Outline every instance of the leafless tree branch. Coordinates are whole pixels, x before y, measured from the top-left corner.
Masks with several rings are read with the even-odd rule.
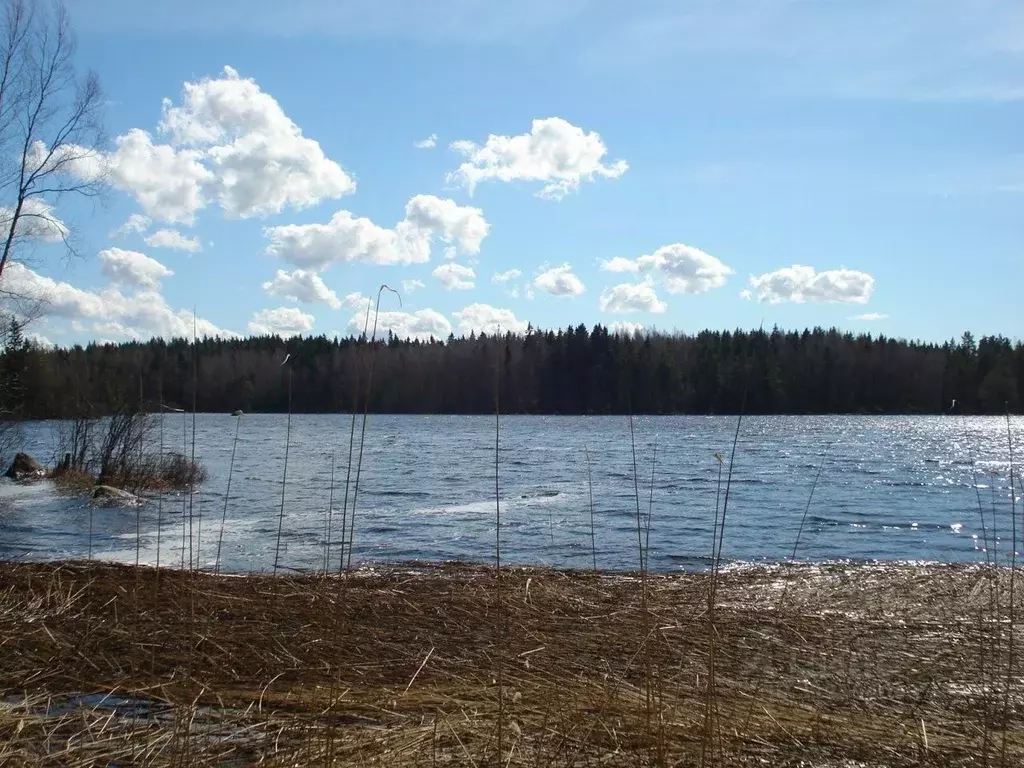
[[[40,0],[0,0],[4,6],[0,21],[0,284],[8,264],[21,259],[19,253],[41,241],[62,242],[69,253],[75,252],[65,224],[46,212],[64,195],[94,197],[106,189],[100,149],[103,142],[102,117],[104,101],[98,78],[92,71],[80,78],[74,66],[76,42],[65,5],[58,0],[46,5]],[[0,295],[10,297],[12,291],[4,285]],[[41,201],[27,207],[29,200]]]

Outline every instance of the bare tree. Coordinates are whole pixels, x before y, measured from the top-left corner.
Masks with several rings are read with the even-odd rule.
[[[104,187],[103,157],[97,149],[102,143],[102,114],[104,101],[97,76],[92,71],[80,78],[74,68],[75,39],[65,6],[57,0],[0,0],[4,4],[0,21],[0,239],[0,283],[9,264],[21,258],[20,252],[40,242],[63,242],[73,254],[69,230],[51,208],[64,195],[92,197]]]

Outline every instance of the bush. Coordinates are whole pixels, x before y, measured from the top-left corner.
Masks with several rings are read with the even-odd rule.
[[[58,437],[58,455],[63,457],[51,477],[63,488],[73,492],[85,492],[96,482],[134,492],[179,490],[197,486],[206,481],[208,474],[202,466],[179,453],[171,452],[162,454],[151,449],[155,422],[152,415],[132,409],[125,409],[102,419],[79,418],[62,424]],[[98,481],[93,479],[98,469]]]

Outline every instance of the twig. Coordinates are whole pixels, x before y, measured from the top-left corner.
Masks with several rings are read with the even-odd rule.
[[[403,696],[406,695],[418,676],[429,660],[436,648],[432,647],[423,660],[410,680],[403,692]]]

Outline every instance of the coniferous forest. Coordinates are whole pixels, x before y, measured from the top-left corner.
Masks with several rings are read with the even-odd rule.
[[[127,408],[194,407],[201,412],[282,412],[289,408],[289,377],[293,412],[336,412],[352,410],[358,391],[360,411],[372,368],[369,411],[393,413],[494,413],[496,392],[502,413],[568,414],[777,413],[988,413],[1019,412],[1024,402],[1024,344],[999,336],[976,339],[969,333],[941,345],[819,329],[799,331],[705,331],[695,335],[618,335],[599,325],[590,330],[582,325],[558,331],[528,330],[525,334],[418,341],[389,337],[369,344],[365,339],[291,338],[202,339],[194,346],[183,338],[44,350],[24,340],[19,333],[10,334],[2,356],[2,407],[9,417],[36,419],[99,415]]]

